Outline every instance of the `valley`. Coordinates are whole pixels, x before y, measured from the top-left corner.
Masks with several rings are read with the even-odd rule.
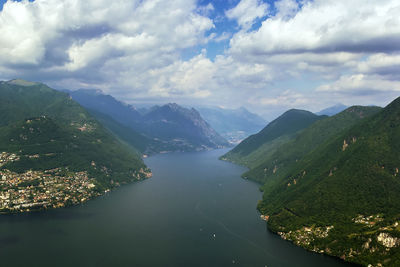
[[[251,135],[219,158],[250,168],[241,177],[260,183],[263,196],[257,206],[263,220],[267,222],[268,229],[284,239],[315,253],[332,255],[352,263],[395,266],[400,245],[399,218],[396,209],[399,200],[397,194],[399,168],[396,164],[399,98],[385,108],[353,106],[331,116],[315,114],[305,110],[290,109],[256,133],[250,134],[259,127],[260,120],[243,109],[238,111],[202,110],[212,114],[211,123],[225,134],[235,129],[244,133],[238,121],[244,120],[255,125],[246,135]],[[152,172],[141,159],[151,155],[168,153],[168,158],[177,152],[210,150],[228,146],[228,142],[203,119],[197,110],[183,107],[176,104],[168,104],[138,111],[134,108],[98,92],[79,92],[80,101],[88,107],[95,107],[98,100],[102,104],[95,109],[86,110],[65,93],[56,91],[42,84],[16,80],[0,83],[2,122],[0,126],[0,213],[4,214],[37,211],[80,205],[91,199],[99,197],[122,185],[151,178]],[[39,98],[41,105],[31,105],[29,110],[20,108],[23,101],[34,101]],[[18,101],[9,101],[17,95]]]
[[[400,1],[326,0],[118,0],[114,1],[52,0],[0,0],[0,266],[15,267],[45,266],[235,267],[332,267],[341,266],[400,267]]]

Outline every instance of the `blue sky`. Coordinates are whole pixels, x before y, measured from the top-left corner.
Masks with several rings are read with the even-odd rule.
[[[64,89],[95,88],[130,103],[162,103],[171,102],[191,106],[213,105],[229,108],[245,107],[270,119],[290,108],[298,108],[316,111],[335,104],[385,105],[398,96],[400,91],[400,5],[397,0],[354,0],[350,1],[340,0],[281,0],[273,1],[251,0],[118,0],[89,0],[85,1],[67,0],[52,1],[42,0],[17,2],[0,0],[0,80],[19,78],[43,82],[55,88]]]

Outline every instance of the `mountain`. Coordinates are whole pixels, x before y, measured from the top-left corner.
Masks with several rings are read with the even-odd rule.
[[[282,237],[310,250],[339,257],[345,260],[368,266],[400,266],[400,260],[400,193],[399,165],[400,153],[400,97],[379,112],[332,136],[302,157],[286,172],[278,175],[276,183],[264,187],[263,199],[258,206],[264,218],[268,220],[268,228]]]
[[[318,115],[324,115],[331,116],[336,115],[336,114],[341,112],[347,108],[348,107],[340,103],[335,105],[322,110],[316,113]]]
[[[293,139],[282,145],[273,153],[271,153],[263,158],[256,167],[251,168],[248,172],[244,173],[242,176],[261,183],[270,182],[283,173],[283,174],[293,166],[300,159],[318,146],[336,135],[342,131],[354,125],[363,119],[372,115],[381,110],[379,107],[371,107],[353,106],[332,117],[327,117],[312,124],[301,132]]]
[[[0,212],[15,212],[27,210],[64,206],[70,204],[76,204],[98,195],[120,184],[129,182],[148,177],[150,173],[137,153],[123,145],[83,108],[65,93],[56,91],[41,83],[35,83],[18,80],[14,80],[7,82],[0,82],[0,175],[2,179],[0,183]]]
[[[133,106],[122,103],[111,96],[102,94],[99,90],[78,90],[68,92],[72,98],[88,109],[92,115],[105,124],[110,131],[120,139],[128,143],[132,142],[128,140],[130,135],[139,136],[142,141],[140,145],[133,143],[133,146],[138,147],[141,152],[146,153],[155,153],[167,151],[192,151],[212,148],[216,148],[229,145],[227,141],[216,132],[200,115],[195,109],[188,109],[175,104],[168,104],[161,106],[155,106],[149,109],[136,110]]]
[[[292,109],[287,111],[269,124],[258,133],[247,138],[233,149],[223,156],[222,155],[221,159],[230,161],[250,167],[254,167],[258,165],[262,159],[275,152],[278,147],[283,144],[294,138],[297,132],[307,127],[316,121],[326,117],[316,115],[308,111],[302,110]]]
[[[91,115],[92,115],[106,128],[118,139],[122,142],[128,145],[133,149],[138,151],[138,153],[147,153],[148,151],[152,151],[154,146],[158,146],[159,145],[156,141],[149,138],[144,135],[137,132],[131,128],[115,120],[110,116],[100,112],[91,109],[87,109]]]
[[[137,123],[141,121],[142,115],[132,106],[119,101],[112,97],[113,96],[103,94],[101,90],[83,89],[79,89],[81,90],[71,91],[65,90],[71,97],[81,105],[87,109],[95,111],[100,112],[107,115],[116,121],[126,126],[131,126],[134,128]]]
[[[231,143],[237,143],[250,135],[255,133],[261,130],[267,123],[264,119],[257,115],[248,111],[246,108],[242,107],[238,109],[227,109],[216,107],[201,107],[197,108],[201,115],[211,126],[214,129]]]
[[[183,150],[195,150],[211,148],[216,148],[228,145],[227,141],[222,137],[203,119],[198,111],[193,108],[189,109],[180,106],[174,103],[170,103],[162,106],[155,106],[149,112],[145,114],[142,129],[146,134],[151,135],[162,140],[167,140],[172,143],[176,144],[177,147],[182,147]]]

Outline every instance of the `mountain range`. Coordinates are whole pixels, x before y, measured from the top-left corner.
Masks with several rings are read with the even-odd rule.
[[[258,160],[247,162],[243,158],[268,145],[287,134],[284,126],[274,138],[264,138],[265,134],[248,138],[260,142],[246,140],[222,158],[248,165],[251,169],[242,176],[262,183],[263,199],[259,202],[258,207],[270,230],[278,234],[283,238],[312,251],[339,257],[344,260],[367,266],[400,266],[400,215],[399,211],[400,199],[399,161],[400,157],[400,97],[384,108],[353,106],[331,117],[321,117],[296,132],[292,138],[287,138],[275,147],[271,154],[266,150],[258,155]]]
[[[57,91],[43,84],[20,80],[0,81],[0,213],[8,213],[37,210],[75,205],[102,194],[122,184],[149,178],[152,174],[141,159],[142,153],[156,153],[171,151],[194,151],[221,147],[229,145],[224,136],[232,141],[239,136],[259,132],[249,136],[220,158],[244,165],[250,169],[242,176],[260,183],[263,197],[258,204],[258,208],[269,229],[283,238],[312,251],[338,257],[344,260],[367,266],[400,266],[400,260],[400,141],[400,97],[384,108],[373,106],[354,106],[346,108],[342,105],[322,111],[318,115],[305,110],[291,109],[262,128],[263,119],[243,108],[236,110],[227,110],[216,108],[186,108],[173,103],[138,110],[96,90],[83,90],[63,92]]]
[[[192,151],[216,148],[227,146],[230,144],[214,130],[201,116],[198,111],[193,108],[189,109],[173,103],[141,110],[141,113],[132,106],[119,101],[112,97],[95,90],[79,90],[75,91],[68,91],[72,98],[89,110],[93,116],[102,121],[104,125],[120,139],[138,148],[142,152],[147,154],[172,151]],[[129,140],[129,136],[138,136],[133,140],[141,140],[140,145]]]

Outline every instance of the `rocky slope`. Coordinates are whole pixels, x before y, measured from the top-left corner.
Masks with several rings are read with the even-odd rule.
[[[105,95],[98,91],[90,90],[68,91],[71,97],[90,110],[95,117],[104,122],[115,135],[129,143],[126,136],[133,135],[141,135],[144,145],[140,151],[144,153],[155,153],[173,151],[191,151],[222,147],[229,145],[227,141],[216,132],[201,116],[195,109],[188,109],[172,103],[161,106],[155,106],[149,109],[144,109],[139,113],[133,106],[125,104],[108,95]],[[125,127],[117,126],[113,120]]]

